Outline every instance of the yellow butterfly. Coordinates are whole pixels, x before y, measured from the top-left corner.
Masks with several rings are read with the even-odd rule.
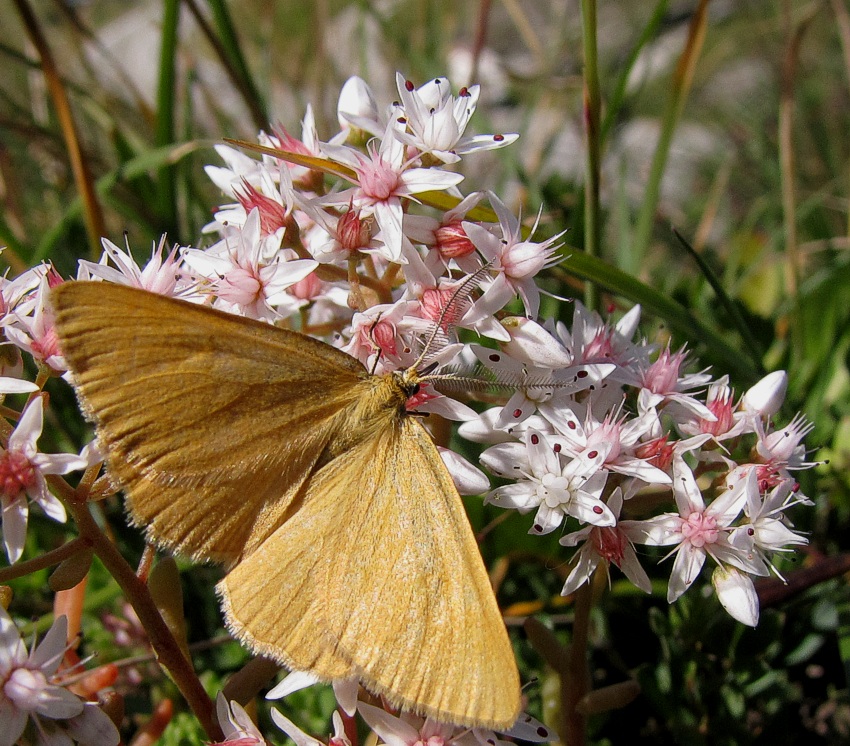
[[[519,677],[510,643],[459,495],[424,426],[405,410],[405,403],[427,379],[414,369],[372,376],[359,361],[328,345],[298,333],[133,288],[100,282],[68,282],[51,291],[57,331],[85,413],[94,421],[113,477],[124,487],[132,520],[158,545],[196,559],[224,563],[230,571],[218,586],[228,629],[255,653],[266,655],[293,670],[310,671],[324,681],[353,677],[400,708],[461,725],[506,729],[515,722],[520,706]]]

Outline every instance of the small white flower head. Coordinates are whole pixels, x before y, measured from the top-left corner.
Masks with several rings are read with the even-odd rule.
[[[806,498],[794,494],[795,480],[789,478],[783,480],[767,494],[763,495],[756,490],[749,491],[744,510],[748,521],[737,527],[731,539],[732,543],[741,548],[758,554],[777,576],[783,578],[771,561],[771,557],[776,553],[792,552],[795,545],[804,545],[808,543],[808,539],[800,533],[795,531],[783,512],[795,504],[809,502]],[[727,479],[727,484],[733,483],[737,479],[745,478],[756,469],[743,467],[732,472]]]
[[[460,161],[460,156],[480,150],[489,150],[503,147],[517,141],[518,134],[504,134],[473,136],[464,136],[465,130],[476,108],[480,90],[478,85],[462,88],[457,98],[452,96],[448,79],[442,77],[433,79],[417,89],[413,84],[398,72],[396,78],[398,91],[401,98],[406,128],[395,130],[395,136],[409,147],[422,153],[428,153],[446,164]]]
[[[43,401],[41,397],[37,397],[27,405],[9,439],[5,450],[0,451],[0,504],[2,508],[2,526],[4,543],[9,562],[15,562],[21,557],[25,541],[28,518],[28,498],[37,503],[48,517],[60,522],[65,522],[66,514],[63,505],[49,490],[45,476],[51,474],[64,474],[87,467],[86,457],[70,454],[42,454],[37,451],[37,441],[41,434],[43,425]]]
[[[751,493],[758,488],[754,470],[750,470],[745,478],[738,480],[706,507],[703,497],[692,471],[680,456],[673,459],[673,488],[679,514],[666,513],[643,522],[646,533],[643,543],[654,545],[677,545],[671,554],[676,554],[668,588],[667,600],[671,603],[680,597],[695,580],[709,555],[719,565],[731,565],[751,574],[762,576],[769,574],[768,566],[749,548],[740,546],[732,540],[736,530],[733,524],[739,516]]]
[[[588,525],[578,531],[565,535],[559,540],[561,545],[568,546],[582,545],[574,560],[574,566],[563,587],[560,595],[569,595],[590,579],[597,567],[601,564],[608,570],[611,564],[617,566],[635,586],[647,593],[651,593],[651,582],[646,572],[640,564],[633,543],[640,543],[643,537],[642,527],[639,521],[618,521],[617,525],[606,527]],[[619,518],[624,498],[623,490],[617,487],[609,498],[607,504],[615,518]]]
[[[632,340],[637,330],[641,312],[641,306],[637,305],[632,308],[614,325],[606,321],[595,311],[589,311],[581,302],[576,299],[571,329],[561,322],[554,325],[556,333],[562,343],[570,352],[575,362],[590,363],[614,363],[619,367],[615,374],[616,380],[631,384],[637,384],[637,371],[640,365],[645,364],[647,356],[652,348],[645,344],[636,344]]]
[[[799,414],[786,427],[773,431],[759,430],[759,440],[756,447],[757,453],[764,463],[786,468],[791,470],[809,468],[817,464],[806,460],[806,451],[802,440],[814,427],[814,423],[809,423],[803,415]]]
[[[97,278],[118,284],[139,288],[170,297],[185,298],[189,293],[188,283],[184,275],[177,245],[165,256],[166,238],[163,234],[158,244],[153,244],[150,259],[143,269],[134,260],[128,245],[126,251],[122,250],[112,242],[105,238],[100,239],[104,250],[99,264],[83,260],[79,262],[78,279],[86,279]]]
[[[47,273],[42,276],[33,295],[20,308],[21,312],[16,314],[5,328],[5,333],[8,340],[20,348],[30,353],[36,361],[43,364],[56,373],[63,373],[67,368],[55,329],[53,312],[48,302],[51,280],[60,281],[57,276],[51,273]],[[23,316],[23,306],[30,312]]]
[[[669,346],[659,353],[657,360],[640,371],[638,408],[641,413],[653,410],[663,404],[674,404],[683,409],[691,416],[695,416],[707,421],[715,421],[715,415],[689,391],[710,381],[710,376],[704,372],[693,374],[683,374],[681,370],[687,362],[687,355],[684,348],[672,354]]]
[[[536,317],[539,311],[540,293],[534,279],[541,270],[557,263],[558,242],[563,234],[558,234],[540,243],[523,239],[519,220],[508,210],[506,205],[494,194],[490,193],[489,200],[499,218],[499,229],[495,233],[476,223],[464,222],[463,228],[477,249],[497,274],[485,291],[470,310],[465,321],[471,324],[492,316],[510,302],[515,296],[519,296],[529,317]],[[476,327],[483,334],[491,336],[485,327]],[[537,226],[535,222],[532,235]]]
[[[323,149],[327,157],[354,170],[356,187],[321,199],[322,204],[349,205],[368,214],[374,214],[383,242],[382,256],[393,262],[403,262],[402,247],[404,241],[402,200],[424,191],[441,191],[457,185],[463,179],[462,175],[433,167],[429,168],[414,167],[411,161],[405,159],[404,146],[393,134],[401,126],[395,118],[391,118],[381,139],[369,140],[366,154],[347,146],[324,144]]]
[[[581,522],[601,526],[614,526],[617,519],[601,497],[609,473],[601,467],[608,452],[605,446],[590,448],[571,459],[564,458],[563,440],[531,429],[526,434],[524,450],[511,443],[493,446],[482,454],[481,462],[494,473],[521,478],[515,483],[496,488],[487,495],[486,502],[502,507],[514,508],[524,513],[537,509],[534,523],[529,533],[541,535],[554,531],[569,514]]]
[[[262,236],[260,211],[256,208],[251,211],[243,227],[208,250],[189,249],[184,252],[184,262],[205,279],[223,310],[257,319],[272,320],[289,314],[299,306],[294,297],[286,292],[289,287],[303,279],[317,268],[318,263],[312,260],[288,259],[286,252],[276,250],[278,242],[275,236]]]
[[[23,735],[29,724],[40,743],[51,744],[67,744],[74,743],[114,746],[120,742],[120,735],[111,720],[95,705],[86,703],[60,683],[57,672],[65,652],[67,641],[67,619],[63,615],[56,620],[41,642],[28,653],[17,629],[8,613],[0,606],[0,736],[0,745],[11,746]]]

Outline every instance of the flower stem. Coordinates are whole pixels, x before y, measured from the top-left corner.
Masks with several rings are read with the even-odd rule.
[[[576,590],[574,604],[574,617],[567,669],[566,681],[562,683],[562,710],[565,723],[564,734],[566,743],[570,746],[582,746],[586,741],[586,717],[578,711],[577,705],[589,690],[589,675],[587,657],[590,613],[593,605],[591,585],[586,583]]]
[[[186,700],[210,740],[219,740],[224,736],[213,715],[213,705],[191,665],[161,616],[145,583],[137,577],[134,571],[117,549],[106,537],[95,522],[85,503],[67,501],[68,508],[75,520],[80,532],[80,538],[91,544],[95,553],[121,588],[145,629],[160,664],[166,669]]]

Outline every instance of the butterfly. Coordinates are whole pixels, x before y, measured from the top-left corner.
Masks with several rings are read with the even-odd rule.
[[[217,587],[228,630],[251,650],[326,681],[356,677],[364,687],[402,709],[461,725],[507,730],[516,721],[520,706],[519,678],[511,645],[460,497],[429,434],[405,404],[429,378],[413,369],[373,375],[358,360],[318,340],[257,321],[118,284],[79,281],[64,283],[50,292],[56,330],[85,415],[94,422],[110,474],[125,491],[130,518],[155,545],[196,560],[222,563],[228,571]]]

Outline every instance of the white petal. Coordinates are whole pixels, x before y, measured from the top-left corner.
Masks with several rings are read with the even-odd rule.
[[[7,611],[0,605],[0,677],[6,678],[13,667],[21,665],[27,659],[27,652],[19,632]],[[0,697],[0,703],[7,701],[2,697]]]
[[[56,619],[44,637],[29,657],[30,666],[43,669],[45,673],[52,674],[57,670],[63,656],[67,643],[68,622],[66,616],[62,615]]]
[[[36,442],[41,435],[43,424],[43,401],[42,397],[37,397],[26,406],[13,432],[9,437],[8,446],[9,451],[15,450],[24,452],[29,456],[36,452]]]
[[[271,708],[271,716],[274,723],[290,737],[297,746],[324,746],[321,742],[303,732],[291,721],[275,708]]]
[[[100,746],[117,746],[120,742],[120,734],[111,719],[94,703],[85,703],[83,712],[66,723],[66,729],[71,738],[80,744],[96,744]]]
[[[621,521],[620,526],[627,530],[630,539],[635,542],[653,546],[664,546],[679,543],[683,537],[681,532],[682,520],[678,514],[667,513],[642,521]]]
[[[0,377],[0,393],[5,394],[31,393],[39,390],[37,385],[31,382],[15,378],[5,377]]]
[[[705,552],[694,548],[690,543],[685,542],[680,547],[676,555],[668,587],[667,602],[672,603],[680,597],[694,581],[698,575],[705,561]]]
[[[479,495],[490,489],[490,483],[485,474],[467,460],[453,451],[443,448],[439,448],[440,455],[460,495]]]
[[[524,481],[499,487],[489,493],[485,499],[485,503],[505,508],[513,508],[521,511],[529,511],[538,505],[539,501],[536,496],[536,491],[531,483]]]
[[[585,547],[579,552],[577,563],[566,580],[565,584],[561,591],[560,595],[565,596],[572,594],[582,585],[588,580],[598,565],[601,558],[596,552],[591,551]]]
[[[522,713],[513,726],[508,730],[502,731],[505,735],[525,741],[536,743],[546,742],[552,738],[550,731],[544,724],[532,717],[526,713]],[[483,739],[483,742],[489,743],[488,739]],[[478,742],[482,742],[480,738]]]
[[[9,563],[15,563],[22,554],[25,542],[28,517],[28,504],[26,498],[20,497],[3,506],[2,515],[2,524],[3,538]]]
[[[267,693],[265,699],[272,700],[280,699],[295,691],[308,687],[319,682],[318,677],[311,673],[302,671],[294,671],[289,674]]]
[[[64,688],[57,686],[47,686],[37,696],[38,703],[35,709],[42,716],[54,719],[66,719],[80,714],[83,710],[83,702],[80,698]]]
[[[337,680],[333,682],[333,688],[335,696],[340,707],[349,717],[353,716],[357,710],[359,687],[359,680],[355,677],[342,680]],[[337,723],[338,713],[334,713],[334,718],[335,732],[342,732],[341,723]]]
[[[608,506],[602,501],[581,491],[570,504],[568,507],[568,512],[582,522],[601,527],[610,527],[615,526],[617,522],[616,518]]]
[[[690,468],[680,456],[676,455],[673,460],[672,467],[673,480],[672,484],[677,506],[681,515],[686,517],[693,512],[701,512],[706,509],[701,492]]]
[[[564,513],[560,510],[549,508],[544,502],[537,511],[532,527],[528,533],[535,535],[544,535],[550,533],[559,527],[563,521],[564,517]]]
[[[358,708],[361,715],[369,726],[387,746],[409,746],[419,740],[419,734],[415,728],[402,720],[387,713],[382,709],[367,704],[361,703]]]
[[[637,555],[633,546],[629,543],[625,548],[623,558],[619,567],[629,580],[637,587],[647,593],[652,593],[652,584],[645,570],[639,561]]]
[[[539,324],[533,320],[522,317],[509,317],[500,321],[510,335],[512,339],[502,347],[505,352],[517,359],[530,364],[552,369],[567,367],[572,363],[572,357],[556,338],[550,334]]]
[[[25,728],[28,720],[28,715],[14,706],[6,697],[0,697],[0,723],[2,723],[2,728],[0,728],[0,746],[13,746],[17,743]]]
[[[497,444],[485,450],[479,458],[481,464],[485,466],[493,475],[509,478],[519,478],[523,472],[529,473],[530,469],[526,448],[524,444],[516,442]]]

